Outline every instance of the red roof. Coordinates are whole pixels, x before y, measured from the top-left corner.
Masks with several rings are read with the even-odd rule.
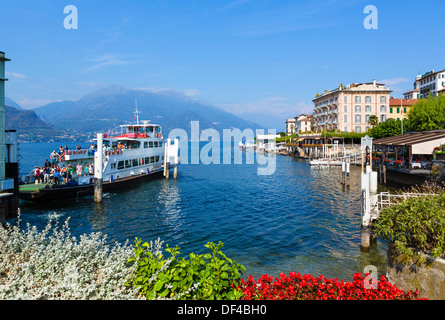
[[[400,107],[401,105],[406,106],[411,106],[416,104],[418,100],[416,99],[398,99],[391,97],[389,102],[390,106],[393,106]]]

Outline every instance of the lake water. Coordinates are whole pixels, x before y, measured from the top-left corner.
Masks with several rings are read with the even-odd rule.
[[[386,274],[386,243],[377,242],[368,253],[360,251],[360,215],[359,168],[351,167],[351,187],[343,187],[340,183],[341,167],[323,170],[313,169],[304,161],[290,157],[277,155],[275,174],[267,176],[257,175],[257,164],[200,164],[184,164],[180,166],[178,180],[161,179],[144,183],[116,193],[105,193],[102,205],[95,204],[92,197],[44,203],[21,202],[22,220],[42,228],[47,224],[50,215],[55,212],[63,221],[70,216],[69,224],[73,236],[99,231],[107,235],[109,240],[123,242],[128,239],[133,243],[136,236],[147,242],[159,238],[171,246],[179,245],[182,254],[208,252],[204,246],[208,241],[224,243],[223,252],[230,258],[244,265],[247,269],[244,278],[251,274],[256,278],[263,274],[278,276],[280,272],[288,273],[293,271],[316,276],[323,273],[326,277],[351,280],[354,273],[362,272],[366,265],[375,265],[380,274]],[[52,150],[57,149],[61,143],[22,143],[20,149],[22,175],[28,172],[36,165],[42,165]],[[70,143],[68,147],[73,148],[77,145]]]

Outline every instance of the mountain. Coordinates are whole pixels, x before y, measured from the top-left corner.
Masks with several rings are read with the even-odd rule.
[[[139,121],[146,120],[161,125],[165,136],[173,129],[178,128],[186,130],[190,138],[190,121],[199,121],[201,130],[210,128],[215,129],[222,134],[223,129],[239,128],[241,130],[248,129],[263,129],[260,125],[240,118],[219,108],[195,100],[189,97],[174,91],[151,92],[143,90],[131,90],[119,85],[112,85],[87,95],[76,101],[63,101],[51,103],[41,107],[33,109],[40,118],[46,122],[50,123],[60,130],[66,130],[70,129],[78,133],[83,132],[93,134],[97,132],[119,129],[119,125],[134,122],[134,113],[136,100],[140,112]]]
[[[54,126],[47,123],[40,119],[34,111],[30,110],[18,109],[12,106],[6,105],[5,108],[5,126],[7,130],[16,130],[17,132],[19,141],[23,142],[56,140],[58,135],[61,135]],[[9,99],[8,103],[11,103],[12,100]],[[12,103],[14,105],[18,104]]]
[[[5,104],[8,106],[10,106],[20,110],[24,109],[17,103],[10,98],[9,97],[5,97]]]

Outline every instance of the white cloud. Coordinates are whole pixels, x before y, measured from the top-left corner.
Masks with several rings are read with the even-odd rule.
[[[397,84],[410,81],[412,79],[404,78],[394,78],[390,79],[379,80],[376,82],[381,83],[390,86],[397,85]]]
[[[131,64],[137,62],[136,60],[132,59],[132,57],[123,55],[113,54],[104,54],[100,56],[95,58],[90,59],[90,61],[94,63],[94,64],[82,70],[84,72],[88,72],[96,70],[107,66],[111,66],[126,65]]]
[[[25,75],[21,73],[16,72],[12,72],[6,71],[5,74],[7,78],[16,79],[25,79],[27,78],[26,75]]]
[[[222,104],[217,106],[229,112],[239,116],[245,116],[251,114],[269,115],[275,117],[281,117],[284,119],[290,117],[294,117],[302,113],[312,113],[313,109],[313,105],[300,101],[295,102],[288,98],[279,96],[262,99],[257,101],[244,103]]]
[[[190,97],[193,97],[198,95],[202,93],[197,89],[186,89],[182,91],[183,94]]]

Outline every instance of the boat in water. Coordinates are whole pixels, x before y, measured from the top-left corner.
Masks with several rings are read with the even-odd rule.
[[[74,169],[67,174],[66,179],[60,178],[63,182],[35,183],[29,175],[26,183],[22,183],[19,188],[19,197],[23,200],[38,201],[71,198],[93,194],[95,177],[93,173],[85,173],[84,168],[93,166],[96,152],[103,152],[102,172],[103,186],[103,192],[119,189],[144,181],[164,177],[164,167],[169,166],[166,170],[170,170],[174,165],[169,163],[171,154],[166,149],[166,143],[162,135],[161,127],[148,121],[139,121],[139,112],[136,105],[136,123],[120,125],[121,133],[116,136],[108,136],[103,133],[103,150],[98,150],[93,145],[88,149],[65,150],[59,154],[56,163],[57,167]],[[81,174],[77,174],[76,169],[79,164],[83,170]],[[178,146],[174,146],[173,151],[178,152]],[[50,182],[55,177],[48,177]],[[170,158],[165,162],[165,157]]]

